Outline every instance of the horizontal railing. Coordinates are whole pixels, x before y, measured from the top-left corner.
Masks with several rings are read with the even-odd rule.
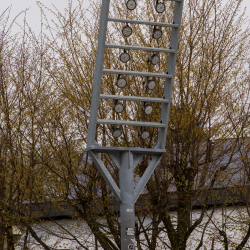
[[[173,24],[165,23],[155,22],[145,21],[137,20],[125,19],[109,18],[108,17],[108,21],[117,22],[125,23],[138,24],[147,25],[156,26],[167,27],[178,28],[179,26],[179,24]]]
[[[106,147],[93,145],[89,148],[86,148],[85,151],[86,152],[90,150],[92,151],[103,152],[112,152],[119,151],[121,152],[128,151],[136,153],[145,154],[163,154],[167,151],[165,149],[149,148],[131,147]]]
[[[158,73],[144,72],[131,71],[119,70],[103,69],[103,72],[102,73],[112,74],[125,75],[132,75],[143,76],[150,77],[167,78],[172,78],[172,75]]]
[[[107,95],[101,94],[100,97],[100,99],[108,99],[119,100],[132,101],[147,102],[164,103],[169,103],[169,100],[161,98],[142,97],[133,96],[129,96],[113,95]]]
[[[133,126],[148,127],[152,127],[165,128],[166,125],[162,123],[152,122],[133,121],[116,120],[97,119],[97,124],[103,124],[118,125]]]
[[[174,53],[177,51],[170,49],[158,48],[150,47],[134,46],[126,45],[110,44],[105,44],[105,47],[108,48],[115,48],[129,50],[140,50],[154,52],[159,52],[170,53]]]

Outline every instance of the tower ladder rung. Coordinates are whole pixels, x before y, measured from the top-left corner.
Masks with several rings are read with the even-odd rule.
[[[178,28],[179,26],[179,24],[162,23],[158,22],[154,22],[138,20],[125,19],[109,18],[108,17],[108,21],[117,22],[125,23],[138,24],[146,25],[157,26],[167,27]]]
[[[100,97],[100,99],[104,99],[119,100],[132,101],[147,102],[164,103],[169,103],[169,100],[162,98],[158,98],[144,97],[130,96],[114,95],[107,95],[101,94]]]
[[[114,120],[97,119],[97,123],[100,124],[118,125],[131,126],[148,127],[152,127],[165,128],[166,125],[162,123],[152,122],[133,121]]]
[[[149,77],[164,78],[172,78],[172,75],[165,74],[159,73],[143,72],[132,71],[118,70],[107,69],[103,69],[103,71],[101,72],[108,74],[126,75],[130,75],[143,76]]]
[[[174,53],[177,51],[170,49],[159,48],[149,47],[134,46],[126,45],[110,44],[105,44],[105,47],[108,48],[114,48],[130,50],[140,50],[154,52],[159,52],[170,53]]]

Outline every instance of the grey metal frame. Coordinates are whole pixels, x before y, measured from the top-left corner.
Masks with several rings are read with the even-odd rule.
[[[102,4],[100,22],[98,42],[92,98],[86,151],[88,151],[92,159],[119,203],[120,203],[121,229],[121,249],[135,249],[134,243],[135,237],[134,233],[135,229],[135,216],[134,205],[158,163],[162,155],[166,152],[165,147],[169,117],[172,91],[174,79],[180,29],[181,25],[182,12],[184,0],[170,0],[175,2],[173,20],[172,24],[166,23],[150,22],[146,21],[109,18],[109,10],[110,0],[102,0]],[[172,28],[169,49],[161,48],[133,46],[126,45],[106,44],[106,35],[108,22],[116,22],[138,24],[144,25],[168,27]],[[130,50],[141,50],[151,52],[161,52],[169,54],[166,74],[120,70],[103,69],[103,65],[105,48],[114,48]],[[158,127],[158,141],[154,148],[118,147],[107,147],[99,146],[95,139],[96,137],[96,130],[97,124],[119,125],[149,127]],[[165,78],[164,94],[162,98],[139,97],[135,96],[107,95],[100,94],[102,75],[104,74],[131,75],[147,77],[154,77]],[[161,123],[153,122],[115,120],[97,119],[100,99],[146,102],[156,102],[162,104],[161,119]],[[108,170],[103,163],[100,157],[99,153],[107,153],[119,169],[119,188],[116,184]],[[152,159],[136,187],[134,189],[134,169],[143,157],[145,155],[152,155]]]

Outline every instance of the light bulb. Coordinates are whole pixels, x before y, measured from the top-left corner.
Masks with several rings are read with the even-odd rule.
[[[126,63],[130,60],[130,56],[127,52],[123,52],[120,56],[120,58],[121,62]]]
[[[152,114],[153,110],[153,107],[150,105],[145,105],[144,110],[145,114],[148,115]]]
[[[154,39],[160,39],[162,36],[162,31],[159,29],[154,29],[153,34],[152,35]]]
[[[152,90],[156,87],[156,83],[155,80],[149,80],[147,84],[147,88],[150,90]]]
[[[117,128],[113,130],[112,135],[114,138],[117,138],[121,136],[122,134],[122,132],[120,128]]]
[[[128,0],[126,3],[127,8],[130,10],[134,10],[136,7],[136,1],[134,0]]]
[[[126,37],[128,37],[132,35],[132,28],[130,26],[126,25],[127,26],[124,26],[122,30],[122,34]]]
[[[120,78],[116,81],[118,82],[116,83],[119,88],[124,88],[127,84],[127,82],[125,78]]]
[[[124,110],[124,106],[120,103],[116,103],[114,109],[116,113],[120,113]]]
[[[158,55],[154,54],[151,58],[151,63],[154,65],[158,64],[160,61],[160,57]]]
[[[150,134],[149,131],[145,130],[141,133],[141,138],[144,139],[145,139],[149,138]]]
[[[159,13],[163,13],[165,11],[165,7],[164,3],[157,3],[156,6],[156,11]]]

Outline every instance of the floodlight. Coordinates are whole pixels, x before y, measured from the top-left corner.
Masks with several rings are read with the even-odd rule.
[[[124,63],[127,63],[130,59],[130,55],[126,52],[124,51],[120,56],[120,61]]]
[[[127,26],[124,26],[122,30],[122,34],[126,37],[128,37],[132,35],[132,29],[129,25],[125,25]]]
[[[124,108],[123,104],[117,102],[115,105],[114,109],[116,113],[121,113],[124,109]]]
[[[152,90],[156,87],[156,83],[155,80],[149,80],[147,84],[147,88],[150,90]]]
[[[156,28],[154,28],[152,36],[154,39],[160,39],[162,36],[162,31],[160,29]]]
[[[159,63],[160,61],[160,57],[156,54],[154,54],[151,58],[151,60],[150,60],[153,65],[155,65]]]
[[[136,7],[136,1],[134,0],[128,0],[126,3],[127,8],[130,10],[134,10]]]
[[[149,138],[150,135],[149,131],[145,130],[141,132],[141,138],[143,139],[145,139]]]
[[[114,138],[117,138],[121,136],[122,134],[122,132],[120,128],[117,128],[113,130],[112,135]]]
[[[148,115],[152,114],[153,110],[153,107],[150,105],[145,105],[144,107],[144,111],[146,115]]]
[[[159,3],[158,0],[157,1],[155,8],[158,13],[163,13],[165,11],[165,7],[164,3]]]
[[[127,84],[127,82],[125,78],[121,78],[119,77],[116,84],[119,88],[124,88]]]

